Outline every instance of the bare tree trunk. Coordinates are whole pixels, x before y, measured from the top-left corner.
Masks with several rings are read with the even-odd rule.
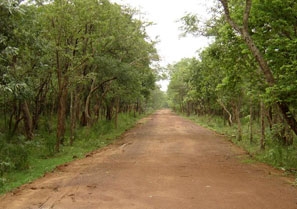
[[[10,136],[14,136],[14,135],[18,128],[19,123],[24,119],[21,115],[21,104],[18,105],[18,106],[15,104],[14,110],[10,117],[9,126],[9,130]],[[12,130],[13,117],[15,114],[15,123],[13,128]]]
[[[187,116],[189,117],[191,114],[190,106],[190,102],[187,102]]]
[[[90,113],[90,106],[91,92],[87,97],[85,104],[85,107],[84,111],[86,123],[87,126],[91,126],[92,124],[92,119]]]
[[[116,103],[115,118],[115,127],[117,130],[118,126],[118,116],[119,110],[120,102],[119,98],[116,99]]]
[[[235,113],[237,124],[237,140],[240,141],[242,140],[242,126],[240,116],[240,105],[239,103],[241,102],[237,102],[235,105]]]
[[[273,75],[272,71],[268,65],[267,61],[264,58],[264,57],[254,42],[250,34],[249,35],[248,22],[252,5],[252,0],[246,0],[246,4],[244,13],[243,18],[243,26],[239,26],[231,17],[229,9],[229,1],[227,0],[219,0],[223,6],[227,22],[228,22],[233,29],[240,33],[254,57],[258,63],[267,83],[271,86],[274,86],[276,82]],[[282,113],[283,116],[287,123],[294,132],[296,136],[297,134],[297,122],[293,115],[289,109],[289,105],[285,102],[279,101],[281,102],[277,102],[277,104]]]
[[[33,126],[32,119],[28,105],[28,104],[25,100],[23,103],[22,101],[21,107],[23,115],[24,121],[25,132],[26,134],[27,139],[32,140],[33,138]]]
[[[115,104],[115,100],[114,98],[110,100],[111,101],[106,100],[106,119],[107,121],[111,121],[113,117],[114,111],[113,113],[113,109]]]
[[[96,121],[98,121],[100,117],[101,102],[102,101],[97,99],[97,103],[94,107],[94,110]]]
[[[85,115],[86,125],[88,126],[92,125],[93,121],[92,117],[91,116],[90,110],[91,100],[93,93],[98,89],[99,89],[100,86],[95,87],[95,79],[93,79],[90,91],[89,92],[85,102],[84,115],[85,113],[84,117]]]
[[[229,126],[232,126],[233,121],[232,120],[232,114],[230,112],[219,98],[218,100],[217,100],[219,104],[220,104],[223,109],[228,115],[229,116],[228,119]]]
[[[253,116],[254,118],[253,111],[253,106],[251,101],[250,108],[250,121],[249,122],[250,132],[249,136],[250,144],[252,144],[254,140],[253,139]]]
[[[43,111],[43,107],[46,100],[46,96],[48,91],[48,84],[51,77],[49,76],[44,80],[43,80],[39,87],[38,92],[35,98],[35,107],[34,107],[32,120],[33,126],[33,130],[38,129],[38,125],[40,115]]]
[[[56,146],[55,148],[58,153],[60,149],[60,144],[62,144],[64,140],[65,131],[66,129],[66,110],[67,102],[68,86],[68,82],[66,78],[64,78],[63,86],[61,87],[60,87],[58,95],[58,114],[57,129],[57,133]]]
[[[71,120],[70,129],[70,145],[72,146],[75,139],[75,133],[77,118],[78,101],[78,97],[79,97],[77,93],[71,92],[70,113]]]
[[[93,121],[93,120],[90,113],[90,105],[92,96],[94,92],[101,88],[102,92],[101,96],[101,100],[103,100],[104,99],[106,95],[109,90],[110,86],[111,85],[113,81],[117,79],[117,77],[113,77],[104,81],[100,84],[96,86],[95,85],[95,79],[92,80],[91,88],[85,102],[85,106],[83,118],[87,126],[92,125]]]
[[[261,102],[260,105],[260,109],[261,125],[261,136],[260,145],[260,149],[263,150],[265,149],[265,110],[263,102]]]

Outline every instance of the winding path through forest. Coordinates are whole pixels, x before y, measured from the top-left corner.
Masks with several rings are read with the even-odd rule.
[[[248,164],[240,162],[247,157],[245,152],[231,144],[226,138],[193,123],[174,114],[168,110],[161,110],[140,121],[136,127],[125,133],[123,137],[114,144],[92,153],[85,158],[58,167],[55,172],[46,175],[40,179],[0,198],[0,209],[33,209],[37,208],[46,209],[50,208],[57,209],[191,209],[283,209],[297,209],[297,190],[288,182],[292,179],[282,176],[280,172],[262,164]]]

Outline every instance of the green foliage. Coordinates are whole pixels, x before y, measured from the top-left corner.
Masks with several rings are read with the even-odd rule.
[[[45,158],[53,156],[56,154],[55,147],[56,143],[56,139],[54,134],[46,134],[41,138],[40,139],[39,144],[35,145],[43,149],[43,152],[41,152],[41,155],[45,157]]]
[[[223,133],[231,137],[233,142],[243,147],[256,158],[278,167],[283,167],[287,169],[296,169],[296,137],[292,133],[292,129],[296,134],[296,124],[287,121],[296,116],[297,100],[296,102],[297,87],[296,82],[297,78],[296,69],[297,65],[296,58],[296,19],[297,5],[295,1],[287,0],[283,1],[275,0],[259,0],[251,1],[251,11],[246,28],[243,24],[243,17],[246,1],[227,1],[230,17],[227,22],[220,8],[215,8],[211,11],[216,12],[211,19],[203,24],[203,20],[194,15],[189,14],[182,18],[183,29],[186,34],[197,34],[212,37],[213,42],[201,52],[199,57],[185,64],[185,58],[173,66],[169,66],[172,72],[168,92],[170,107],[177,111],[193,115],[196,121],[198,116],[200,121],[210,128]],[[260,151],[260,144],[263,148],[265,143],[266,149]],[[255,48],[259,49],[260,53],[255,53]],[[267,68],[263,67],[263,63],[267,63]],[[235,138],[243,139],[239,141]],[[268,79],[269,75],[272,81]]]
[[[172,66],[168,66],[169,73],[170,77],[170,82],[168,87],[168,91],[169,105],[172,108],[177,111],[181,111],[181,112],[185,111],[185,107],[187,102],[191,102],[190,98],[187,94],[187,93],[191,88],[190,84],[189,84],[191,77],[191,66],[194,64],[195,60],[193,59],[184,59]]]
[[[0,188],[1,188],[5,185],[6,181],[6,177],[5,179],[4,175],[7,171],[12,170],[13,165],[12,164],[11,159],[7,156],[3,155],[6,153],[3,153],[4,147],[7,145],[2,142],[3,143],[0,143],[1,148],[0,149]]]
[[[24,137],[22,136],[16,137],[12,139],[11,140],[10,136],[1,135],[0,142],[0,177],[3,177],[4,173],[8,171],[18,170],[19,171],[27,169],[29,164],[29,159],[28,144],[24,141]]]
[[[255,134],[253,143],[250,142],[248,133],[249,129],[249,124],[247,120],[245,123],[243,119],[243,131],[244,129],[243,139],[240,141],[236,140],[236,127],[226,126],[223,119],[219,117],[201,116],[199,117],[195,116],[191,116],[190,119],[202,126],[209,128],[217,132],[226,136],[234,143],[243,148],[248,152],[250,156],[253,156],[253,160],[264,162],[273,166],[280,169],[285,170],[291,173],[296,174],[297,164],[297,148],[296,143],[290,146],[285,146],[279,141],[275,138],[273,138],[273,133],[277,130],[272,130],[272,134],[270,130],[265,131],[267,136],[268,136],[266,140],[266,150],[260,150],[258,144],[260,140],[260,134]],[[259,125],[260,124],[256,123],[254,128],[259,129]],[[249,159],[245,161],[250,161]]]
[[[296,146],[297,145],[288,147],[283,145],[279,143],[272,143],[274,144],[269,144],[269,148],[264,151],[266,152],[261,153],[257,158],[262,161],[272,165],[278,168],[282,168],[289,171],[295,171],[297,167],[297,153]]]
[[[160,107],[160,99],[163,95],[156,89],[157,68],[153,63],[159,59],[155,46],[155,42],[147,37],[146,28],[149,24],[133,17],[139,12],[126,6],[117,5],[107,0],[87,0],[23,1],[3,0],[0,4],[0,120],[0,184],[10,184],[14,182],[9,176],[16,172],[15,181],[19,178],[20,173],[32,172],[32,176],[26,173],[28,179],[20,178],[24,181],[34,178],[45,170],[51,170],[56,163],[69,161],[74,156],[83,156],[86,152],[108,144],[134,122],[138,115],[146,110],[150,110]],[[73,147],[68,146],[74,143]]]
[[[167,97],[166,93],[160,90],[160,87],[157,87],[153,90],[151,90],[151,97],[147,99],[149,100],[147,102],[146,109],[149,113],[150,112],[154,110],[168,107],[167,98]]]
[[[134,114],[120,114],[118,128],[115,128],[114,121],[101,121],[93,127],[82,127],[78,132],[77,139],[72,146],[66,145],[63,146],[60,153],[54,152],[55,137],[49,134],[43,133],[38,136],[35,141],[29,142],[24,146],[17,146],[10,144],[4,144],[2,140],[0,145],[0,160],[1,158],[0,167],[0,193],[6,192],[25,183],[27,183],[41,176],[45,173],[54,170],[56,166],[69,162],[76,158],[82,158],[88,153],[105,146],[113,142],[124,132],[135,125],[140,116],[135,117]]]

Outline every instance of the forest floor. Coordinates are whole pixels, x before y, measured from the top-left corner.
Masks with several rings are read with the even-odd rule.
[[[251,163],[246,153],[234,145],[225,137],[196,125],[192,122],[182,118],[167,110],[160,110],[154,114],[141,120],[136,127],[126,132],[122,137],[113,144],[102,149],[89,154],[83,159],[79,159],[67,164],[58,166],[54,172],[46,174],[44,177],[0,197],[0,209],[50,209],[139,209],[217,209],[297,209],[297,188],[292,186],[294,179],[288,176],[284,176],[282,172],[260,163]]]

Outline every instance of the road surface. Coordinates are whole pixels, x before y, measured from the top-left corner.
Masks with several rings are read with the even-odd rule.
[[[245,152],[231,144],[226,138],[193,123],[174,114],[168,110],[161,110],[140,121],[137,126],[124,134],[122,138],[112,145],[92,153],[85,158],[58,167],[55,171],[0,198],[0,209],[126,209],[274,209],[297,209],[297,189],[290,184],[291,178],[282,176],[280,172],[262,164],[246,164],[241,161],[247,157]]]

